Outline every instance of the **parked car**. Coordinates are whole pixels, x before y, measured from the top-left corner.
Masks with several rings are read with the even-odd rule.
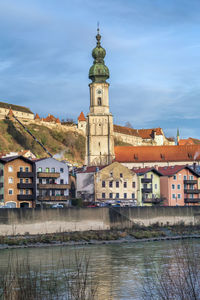
[[[57,203],[53,205],[52,204],[52,208],[64,208],[64,205],[62,204]]]

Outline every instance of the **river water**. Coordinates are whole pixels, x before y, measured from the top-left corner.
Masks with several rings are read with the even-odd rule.
[[[99,293],[98,300],[127,300],[131,299],[142,300],[142,290],[144,286],[144,277],[151,276],[151,272],[156,267],[159,269],[166,268],[170,269],[174,262],[174,249],[180,248],[180,242],[176,241],[162,241],[160,242],[140,242],[136,243],[97,245],[75,246],[77,247],[66,246],[34,248],[27,248],[4,250],[0,250],[0,275],[8,268],[9,261],[22,261],[28,258],[30,262],[31,267],[37,268],[44,271],[51,272],[55,267],[59,273],[63,270],[63,263],[67,269],[72,270],[76,264],[77,256],[81,257],[86,256],[89,260],[89,273],[97,280]],[[200,250],[200,241],[196,240],[191,242]],[[148,268],[149,275],[145,274]]]

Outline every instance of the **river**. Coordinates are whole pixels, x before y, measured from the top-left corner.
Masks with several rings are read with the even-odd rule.
[[[63,272],[63,262],[66,269],[73,270],[75,265],[76,256],[82,257],[85,256],[89,259],[89,271],[98,283],[99,300],[142,300],[142,290],[144,286],[144,279],[147,276],[146,271],[148,269],[150,275],[154,267],[170,269],[174,263],[174,249],[180,248],[180,242],[176,241],[163,241],[159,242],[144,242],[120,244],[96,245],[79,246],[75,248],[70,246],[60,247],[62,246],[53,247],[31,248],[27,248],[4,250],[0,250],[0,274],[3,274],[8,268],[9,261],[23,261],[29,259],[31,267],[45,271],[49,274],[56,268],[56,272]],[[192,241],[199,251],[200,249],[200,240]]]

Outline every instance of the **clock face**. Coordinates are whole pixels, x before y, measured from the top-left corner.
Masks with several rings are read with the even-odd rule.
[[[100,89],[98,89],[97,92],[98,94],[102,94],[102,90]]]

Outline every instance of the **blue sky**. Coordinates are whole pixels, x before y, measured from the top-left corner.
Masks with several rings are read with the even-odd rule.
[[[27,106],[35,113],[45,116],[50,113],[61,118],[71,118],[75,120],[82,109],[86,115],[89,109],[88,71],[93,61],[90,53],[95,46],[96,25],[99,20],[102,39],[102,46],[108,51],[104,61],[110,70],[110,105],[115,124],[123,125],[128,121],[136,128],[143,128],[162,127],[168,136],[175,136],[178,126],[182,138],[193,137],[200,138],[200,124],[199,120],[200,100],[200,0],[103,0],[99,1],[89,0],[5,0],[0,0],[0,101]]]

